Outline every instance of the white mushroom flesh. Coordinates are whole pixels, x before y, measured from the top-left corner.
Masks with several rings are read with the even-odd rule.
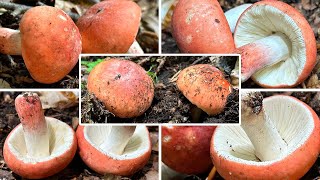
[[[50,155],[43,157],[30,157],[27,152],[27,148],[22,125],[21,124],[16,127],[14,131],[12,131],[11,135],[8,140],[8,145],[10,150],[17,158],[17,159],[21,160],[26,163],[35,163],[40,162],[47,161],[51,160],[60,156],[71,148],[73,144],[74,138],[74,134],[73,130],[70,126],[63,122],[51,117],[46,117],[46,121],[48,126],[49,132],[49,147]],[[36,149],[42,146],[40,141],[34,148]]]
[[[257,5],[249,9],[243,14],[239,20],[234,36],[235,42],[237,48],[253,42],[271,35],[277,33],[281,33],[285,34],[291,43],[291,48],[289,54],[289,58],[285,60],[263,69],[255,73],[253,76],[259,83],[266,84],[273,86],[281,84],[290,85],[294,84],[298,79],[303,69],[306,62],[306,51],[305,44],[309,42],[304,41],[302,32],[292,18],[285,13],[276,8],[269,5]]]
[[[289,155],[304,144],[310,136],[315,127],[311,111],[309,111],[303,103],[287,96],[273,96],[264,100],[265,113],[267,114],[279,133],[281,137],[287,144],[287,150],[274,160],[262,161],[256,156],[254,147],[244,130],[239,126],[221,126],[216,128],[214,136],[214,148],[218,155],[223,157],[228,160],[250,165],[268,165],[281,160]]]
[[[238,20],[241,15],[246,9],[252,5],[253,4],[242,4],[242,5],[235,7],[229,10],[224,13],[228,22],[231,31],[233,34]]]
[[[112,142],[112,140],[108,140],[108,138],[112,138],[113,137],[109,135],[112,129],[112,126],[85,126],[84,129],[84,136],[87,141],[93,146],[97,148],[100,152],[105,154],[117,160],[133,159],[136,158],[149,151],[150,146],[151,146],[149,137],[149,133],[146,127],[141,125],[137,125],[135,130],[132,136],[126,145],[122,153],[121,154],[115,153],[112,151],[108,151],[104,149],[100,148],[108,145],[101,145],[105,143],[105,141]],[[124,137],[118,137],[118,139],[122,139]],[[122,133],[118,135],[122,136]]]

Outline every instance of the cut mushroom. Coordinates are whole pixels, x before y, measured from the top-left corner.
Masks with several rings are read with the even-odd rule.
[[[199,64],[197,65],[189,66],[181,71],[178,77],[177,82],[177,87],[190,102],[207,113],[209,115],[215,115],[220,113],[224,110],[227,100],[228,96],[232,91],[232,87],[228,81],[224,77],[221,71],[211,65],[207,64]]]
[[[162,160],[167,166],[176,171],[181,173],[190,174],[197,174],[204,173],[210,170],[212,163],[210,157],[210,141],[215,128],[215,126],[173,126],[162,126],[161,130],[162,134],[162,138],[161,142],[162,146]]]
[[[175,39],[180,50],[185,53],[230,53],[234,52],[235,47],[231,32],[228,23],[219,3],[217,0],[180,0],[176,6],[173,12],[172,21],[172,27],[173,31],[172,34]]]
[[[23,16],[20,23],[20,31],[12,30],[5,28],[0,28],[0,49],[0,53],[15,55],[22,55],[26,66],[30,74],[35,81],[46,84],[54,83],[62,79],[71,71],[78,61],[79,55],[81,52],[81,37],[78,29],[70,17],[60,9],[48,6],[37,6],[39,7],[34,7],[28,10]]]
[[[134,42],[136,36],[139,28],[141,16],[141,9],[135,2],[126,0],[124,1],[113,0],[109,0],[98,3],[94,5],[85,12],[85,14],[78,19],[77,24],[81,34],[83,43],[83,53],[126,53]]]
[[[151,152],[151,143],[148,129],[144,126],[140,125],[138,126],[89,126],[79,126],[76,133],[78,139],[79,153],[83,161],[93,170],[101,174],[111,174],[124,176],[128,176],[132,175],[144,167],[150,158]]]
[[[46,117],[44,115],[41,107],[41,103],[39,98],[36,94],[28,93],[17,96],[15,101],[16,107],[21,123],[15,128],[11,132],[8,136],[5,142],[3,151],[5,162],[12,171],[25,178],[38,179],[48,177],[57,173],[66,167],[71,161],[76,153],[77,145],[75,134],[72,128],[65,123],[54,118]]]
[[[121,118],[125,118],[136,117],[142,115],[150,106],[152,102],[154,95],[154,87],[152,79],[148,76],[146,72],[142,67],[131,61],[127,60],[114,59],[110,59],[100,63],[90,72],[88,79],[88,88],[89,92],[93,93],[97,98],[103,102],[107,109],[111,112],[116,116]]]
[[[237,52],[241,54],[241,61],[242,83],[251,77],[258,85],[265,87],[292,87],[296,86],[306,79],[311,72],[316,63],[316,41],[312,29],[305,18],[295,9],[289,5],[280,1],[261,1],[252,5],[243,13],[238,21],[234,35],[235,44],[237,48]]]
[[[320,144],[320,122],[318,116],[309,106],[297,99],[289,96],[282,95],[272,96],[267,98],[262,101],[261,94],[257,93],[249,93],[242,97],[242,126],[225,126],[217,127],[211,141],[211,155],[216,168],[220,175],[227,179],[299,179],[308,171],[315,162],[319,154]]]

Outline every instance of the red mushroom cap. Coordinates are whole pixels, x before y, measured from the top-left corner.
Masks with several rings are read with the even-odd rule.
[[[128,176],[132,175],[139,170],[143,168],[148,161],[150,157],[151,153],[151,141],[149,135],[148,129],[144,126],[138,126],[134,134],[131,139],[131,146],[129,141],[127,146],[131,147],[121,155],[117,155],[109,152],[105,152],[103,149],[99,148],[99,144],[107,135],[106,131],[111,126],[79,126],[76,132],[77,137],[78,141],[79,152],[80,156],[87,166],[88,166],[93,170],[101,174],[112,174],[124,176]]]
[[[83,42],[83,53],[126,53],[134,41],[137,34],[140,23],[141,15],[141,10],[139,6],[132,1],[126,0],[108,0],[96,4],[87,10],[85,14],[78,19],[77,24],[81,34]]]
[[[204,111],[209,115],[213,115],[221,113],[223,111],[227,101],[228,96],[231,92],[232,88],[230,84],[224,77],[221,71],[211,65],[207,64],[199,64],[197,65],[190,66],[182,70],[179,75],[177,81],[177,85],[179,89],[188,100],[193,104]]]
[[[148,76],[145,70],[140,66],[133,62],[128,60],[111,59],[100,63],[90,72],[88,79],[88,88],[89,92],[93,93],[97,98],[103,102],[107,109],[115,115],[121,118],[127,118],[140,116],[142,114],[149,108],[152,102],[154,95],[154,87],[152,79]]]
[[[38,82],[48,84],[56,82],[60,80],[64,77],[71,71],[78,61],[79,55],[81,52],[81,37],[78,29],[70,17],[60,9],[48,6],[39,6],[29,9],[24,15],[20,23],[22,54],[25,64],[33,79],[34,79]]]
[[[175,39],[179,48],[182,52],[189,53],[231,53],[234,51],[235,47],[232,35],[228,23],[226,19],[218,1],[216,0],[180,0],[176,6],[173,13],[172,20],[173,36]]]
[[[210,141],[213,133],[215,129],[215,126],[162,126],[161,130],[162,134],[162,161],[168,166],[174,170],[181,173],[190,174],[198,174],[206,172],[212,167],[212,163],[210,157]]]

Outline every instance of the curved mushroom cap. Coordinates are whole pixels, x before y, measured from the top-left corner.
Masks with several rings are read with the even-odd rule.
[[[204,111],[209,115],[214,115],[222,112],[223,111],[227,101],[228,95],[232,92],[232,88],[230,84],[223,76],[222,72],[213,66],[208,64],[200,64],[196,65],[190,66],[182,70],[179,75],[177,81],[177,86],[186,98],[193,104]]]
[[[25,64],[33,79],[34,79],[38,82],[47,84],[54,83],[60,80],[64,77],[71,71],[78,61],[79,55],[81,52],[81,37],[78,29],[70,17],[60,9],[48,6],[39,6],[29,9],[24,15],[20,23],[22,54]]]
[[[161,133],[162,131],[162,161],[169,167],[178,172],[188,174],[198,174],[203,173],[209,171],[212,166],[212,163],[210,157],[210,141],[215,128],[215,126],[162,126]]]
[[[292,87],[299,84],[308,77],[316,63],[316,41],[312,30],[306,19],[295,9],[289,5],[279,1],[262,1],[256,3],[247,9],[241,16],[237,24],[234,36],[236,47],[240,47],[255,41],[271,35],[275,33],[283,33],[291,42],[291,51],[289,54],[289,58],[257,72],[251,78],[258,84],[265,87]]]
[[[211,141],[211,155],[216,168],[220,175],[227,179],[286,179],[299,179],[310,169],[318,157],[320,145],[320,122],[318,116],[309,106],[297,99],[289,96],[278,95],[264,99],[264,109],[266,114],[273,122],[282,138],[287,144],[287,152],[283,154],[280,158],[274,160],[261,162],[255,155],[255,151],[253,146],[243,129],[239,126],[225,126],[217,127]]]
[[[83,42],[83,53],[126,53],[134,41],[138,31],[140,23],[141,15],[141,10],[139,6],[132,1],[126,0],[118,1],[120,0],[108,0],[96,4],[87,10],[85,14],[78,19],[77,24],[81,34]]]
[[[108,135],[111,129],[111,126],[79,126],[76,133],[78,140],[79,153],[82,159],[88,167],[101,174],[112,174],[124,176],[128,176],[132,175],[144,167],[148,161],[150,157],[151,153],[151,143],[148,130],[145,126],[138,125],[133,135],[127,145],[122,155],[118,155],[110,152],[106,152],[99,148],[99,146],[105,139]]]
[[[231,53],[234,51],[235,47],[232,35],[227,21],[222,10],[218,1],[216,0],[180,0],[176,6],[173,13],[172,20],[173,36],[175,39],[179,48],[182,52],[189,53]]]
[[[122,118],[126,118],[135,117],[142,115],[150,106],[152,102],[154,95],[154,87],[152,79],[148,76],[146,72],[142,67],[131,61],[125,60],[114,59],[110,59],[100,63],[90,72],[88,79],[88,88],[89,92],[93,93],[98,99],[102,101],[108,110],[118,117]]]
[[[75,134],[73,130],[70,126],[65,123],[54,118],[46,117],[47,124],[50,130],[50,156],[46,157],[38,158],[28,157],[26,148],[26,144],[24,136],[23,129],[22,125],[20,124],[15,128],[11,132],[8,136],[5,142],[3,152],[5,161],[10,169],[17,174],[25,178],[36,179],[45,178],[55,174],[64,169],[72,160],[76,152],[77,146],[77,142]]]

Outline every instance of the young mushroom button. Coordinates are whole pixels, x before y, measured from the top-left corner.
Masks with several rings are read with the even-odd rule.
[[[216,0],[179,0],[173,12],[172,18],[172,22],[173,36],[176,41],[179,48],[182,52],[187,53],[230,53],[234,51],[235,47],[231,32],[227,21],[222,10],[218,1]]]
[[[316,41],[312,29],[305,18],[294,8],[287,4],[280,1],[260,1],[249,7],[241,16],[237,24],[234,35],[235,44],[238,49],[236,51],[241,54],[241,62],[242,82],[246,81],[250,77],[258,84],[264,87],[292,87],[296,86],[306,79],[316,64]]]
[[[228,97],[228,95],[232,92],[232,88],[230,84],[224,77],[221,71],[211,65],[207,64],[200,64],[196,65],[190,66],[181,71],[179,75],[176,83],[178,88],[189,101],[196,106],[204,111],[209,115],[215,115],[220,113],[224,110]]]
[[[318,158],[320,145],[320,124],[319,117],[308,105],[293,97],[281,95],[273,96],[263,99],[261,93],[255,92],[251,92],[242,94],[241,113],[242,126],[225,126],[217,127],[211,141],[211,156],[214,164],[221,176],[226,179],[256,179],[267,180],[290,179],[300,179],[312,166]]]
[[[79,152],[80,156],[85,163],[87,165],[93,170],[101,174],[111,174],[124,176],[128,176],[132,175],[144,167],[150,158],[151,152],[151,143],[148,130],[145,126],[79,126],[76,132],[78,140]]]
[[[142,67],[131,61],[127,60],[114,59],[110,59],[100,63],[90,72],[88,79],[88,91],[94,94],[97,98],[103,102],[108,111],[112,113],[116,116],[122,118],[127,118],[136,117],[142,115],[150,106],[152,102],[154,95],[154,87],[152,79],[148,76],[146,72]]]
[[[23,16],[20,23],[20,31],[7,29],[8,28],[0,28],[0,53],[15,55],[22,55],[25,64],[30,74],[35,81],[46,84],[54,83],[62,79],[71,71],[78,61],[78,57],[81,52],[81,37],[78,29],[70,17],[60,9],[48,6],[37,6],[39,7],[34,7],[28,10]]]
[[[6,139],[3,151],[5,162],[12,171],[25,178],[36,179],[45,178],[57,173],[66,167],[71,161],[76,153],[77,143],[74,131],[70,126],[65,123],[54,118],[45,117],[43,113],[40,100],[37,94],[29,93],[25,93],[18,96],[15,101],[16,109],[21,122],[17,127],[12,130]]]
[[[82,37],[83,45],[83,53],[126,53],[134,42],[136,36],[139,28],[141,16],[141,10],[139,6],[134,2],[129,0],[109,0],[98,3],[94,5],[86,11],[84,15],[80,17],[76,23],[80,31]]]

